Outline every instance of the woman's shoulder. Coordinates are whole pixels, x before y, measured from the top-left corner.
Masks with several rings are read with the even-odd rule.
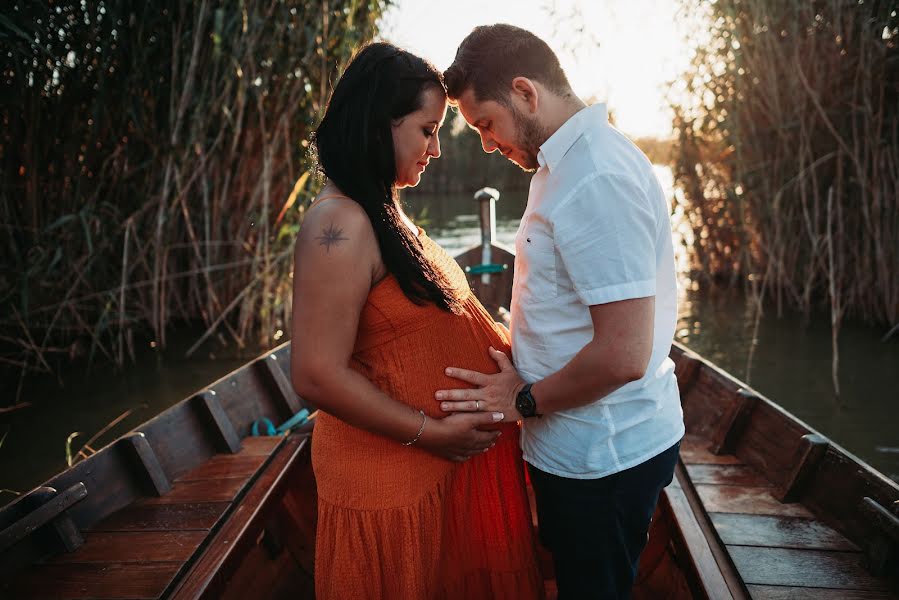
[[[369,218],[363,207],[349,197],[333,195],[327,196],[322,194],[310,206],[306,211],[300,231],[300,238],[311,236],[316,239],[322,236],[334,238],[348,238],[344,241],[354,241],[352,245],[361,244],[376,243],[372,226]]]

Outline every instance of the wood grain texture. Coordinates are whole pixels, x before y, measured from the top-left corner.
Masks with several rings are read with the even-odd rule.
[[[145,481],[149,484],[149,488],[152,493],[158,496],[164,495],[170,491],[171,485],[167,475],[162,468],[154,451],[147,440],[145,434],[138,432],[133,432],[123,438],[125,448],[130,447],[139,469],[138,470],[143,472]]]
[[[810,431],[796,421],[785,418],[782,412],[765,402],[759,402],[753,410],[743,433],[739,440],[734,453],[745,463],[764,473],[767,478],[779,488],[786,485],[793,473],[795,456],[800,446],[802,437]]]
[[[661,504],[671,517],[677,545],[682,546],[682,559],[689,563],[693,582],[706,598],[731,598],[740,599],[746,597],[738,574],[730,562],[725,549],[715,537],[713,527],[705,512],[700,499],[682,463],[678,463],[675,470],[675,480],[679,482],[679,487],[668,486],[660,498]]]
[[[209,530],[216,524],[231,504],[227,502],[203,502],[194,503],[130,506],[112,515],[92,528],[92,531],[148,531]]]
[[[707,512],[754,514],[813,518],[812,514],[801,504],[794,503],[790,504],[783,504],[772,495],[772,488],[764,487],[750,487],[698,484],[696,488]]]
[[[790,549],[782,548],[762,548],[751,546],[728,546],[728,550],[746,584],[754,584],[882,591],[887,591],[886,582],[873,577],[864,569],[862,553]]]
[[[752,468],[745,465],[711,464],[688,464],[686,468],[689,475],[694,484],[727,485],[759,487],[772,487],[771,483]]]
[[[736,456],[728,455],[715,455],[708,448],[709,441],[705,438],[695,435],[687,434],[681,442],[680,453],[681,460],[687,465],[702,464],[739,465],[744,464]]]
[[[739,390],[722,417],[711,437],[711,442],[709,446],[710,451],[717,455],[724,454],[732,454],[748,423],[755,407],[760,400],[757,394],[746,388]]]
[[[282,436],[260,436],[256,437],[247,437],[242,440],[243,447],[241,455],[255,455],[268,456],[272,454],[279,444],[285,441],[286,438]]]
[[[85,537],[85,544],[74,553],[60,554],[50,560],[50,564],[75,563],[117,563],[186,562],[207,536],[207,531],[188,531],[172,532],[150,531],[148,532],[90,532]]]
[[[284,439],[284,443],[235,508],[227,522],[214,535],[199,560],[193,563],[171,592],[171,598],[182,600],[202,598],[214,598],[221,595],[220,585],[239,568],[240,562],[255,544],[259,533],[264,525],[261,521],[272,503],[283,493],[284,483],[289,479],[287,475],[298,460],[309,460],[308,437],[292,436]],[[188,482],[184,485],[208,482]]]
[[[817,588],[817,587],[802,588],[782,586],[748,585],[748,590],[753,600],[887,600],[899,598],[896,594],[892,594],[888,592]]]
[[[242,452],[234,455],[228,454],[220,454],[213,457],[205,463],[178,478],[175,483],[191,481],[216,480],[235,478],[241,478],[246,479],[252,476],[265,462],[267,455],[257,454],[247,454]]]
[[[52,564],[26,570],[6,591],[10,599],[49,600],[128,599],[154,599],[160,596],[181,565],[177,562],[165,563],[149,563],[79,564]]]
[[[711,513],[710,517],[722,541],[729,545],[743,545],[805,549],[859,551],[858,547],[838,532],[818,521],[803,518],[737,514]]]
[[[141,500],[135,503],[139,506],[148,506],[170,504],[179,504],[201,502],[228,502],[233,500],[247,483],[246,478],[238,478],[234,479],[189,481],[174,484],[171,492],[165,496]]]

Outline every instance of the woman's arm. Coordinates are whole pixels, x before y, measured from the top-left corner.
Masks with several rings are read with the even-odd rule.
[[[351,200],[335,199],[308,212],[296,243],[294,276],[291,369],[294,390],[327,412],[356,427],[388,437],[400,443],[414,439],[421,428],[422,417],[419,412],[385,394],[366,378],[349,366],[357,335],[360,315],[376,276],[382,268],[377,242],[367,216],[361,207]],[[440,420],[428,418],[417,444],[437,455],[454,460],[463,460],[490,447],[499,433],[492,431],[480,431],[476,427],[495,422],[492,412],[467,415],[457,415]]]

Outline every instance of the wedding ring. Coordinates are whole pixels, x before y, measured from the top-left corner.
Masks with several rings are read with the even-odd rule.
[[[476,411],[480,411],[479,401],[476,401]]]

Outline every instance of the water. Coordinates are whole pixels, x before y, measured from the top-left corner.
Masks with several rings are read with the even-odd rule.
[[[738,291],[705,294],[695,289],[682,274],[677,339],[750,385],[884,474],[899,482],[899,431],[896,427],[899,397],[899,339],[881,344],[883,330],[845,322],[840,336],[840,397],[836,400],[830,379],[831,361],[829,317],[820,314],[806,323],[799,314],[779,318],[769,311],[760,318],[751,364],[748,350],[753,347],[754,319],[753,303]],[[25,492],[65,468],[66,440],[72,432],[84,432],[73,441],[76,449],[118,416],[129,410],[133,412],[91,445],[95,450],[261,353],[261,349],[226,353],[209,345],[194,358],[184,359],[184,352],[201,332],[180,332],[164,353],[145,348],[135,365],[118,375],[107,366],[65,374],[64,388],[52,380],[36,378],[27,383],[23,400],[32,402],[32,407],[0,416],[0,487]],[[418,195],[413,191],[406,196],[408,210],[433,238],[454,254],[480,242],[476,205],[469,195]],[[526,200],[526,192],[504,193],[496,206],[498,241],[511,247]],[[667,188],[671,188],[670,171],[660,168],[658,174]],[[0,492],[0,506],[14,498],[14,494]]]

